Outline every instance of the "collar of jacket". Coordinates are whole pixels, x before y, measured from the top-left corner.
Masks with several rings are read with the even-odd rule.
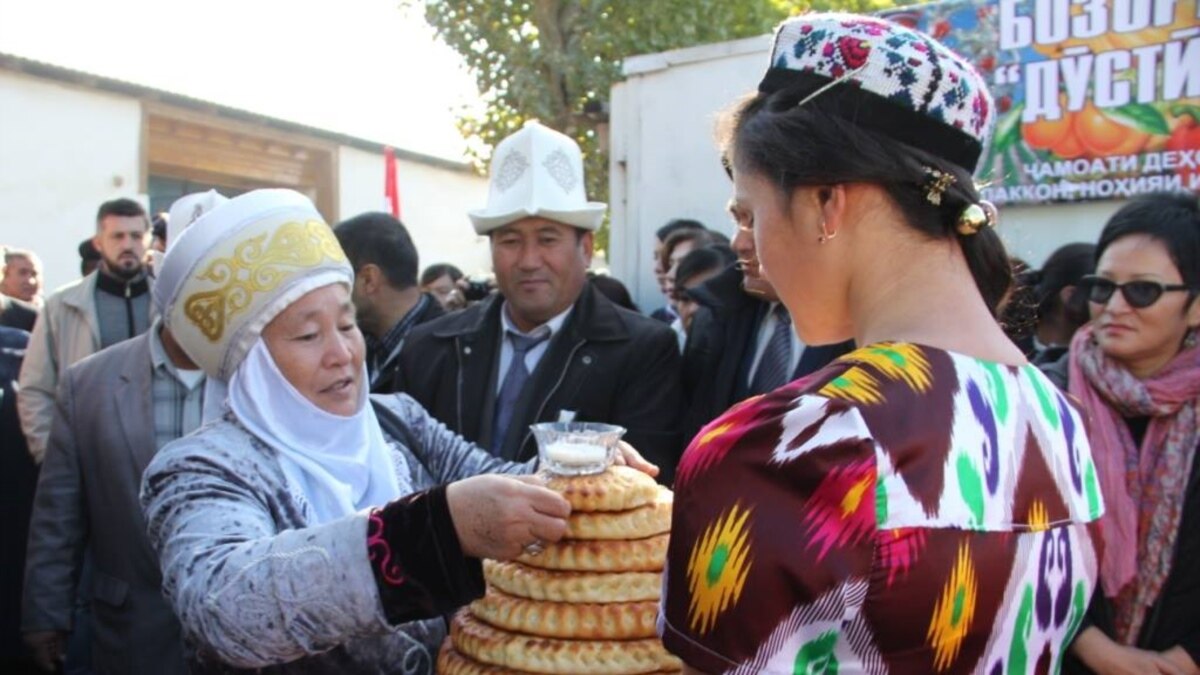
[[[573,341],[580,340],[591,342],[618,341],[630,338],[628,329],[620,314],[621,310],[613,303],[594,289],[591,283],[586,283],[563,330]],[[437,338],[450,339],[462,338],[472,342],[487,332],[490,326],[498,326],[504,298],[497,292],[473,308],[451,315],[434,334]]]
[[[745,277],[736,262],[702,284],[689,290],[689,294],[700,304],[716,312],[733,312],[745,306],[753,306],[764,302],[746,293],[742,285]]]
[[[96,285],[98,289],[112,295],[120,297],[137,297],[149,292],[149,283],[144,271],[134,277],[124,280],[105,274],[97,269]]]
[[[57,290],[54,294],[60,296],[63,304],[85,311],[91,311],[94,307],[94,295],[96,288],[99,271],[97,270],[88,275]]]

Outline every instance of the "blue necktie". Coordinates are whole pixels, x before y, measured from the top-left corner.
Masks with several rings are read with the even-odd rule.
[[[491,448],[491,452],[498,456],[511,423],[517,402],[530,373],[525,361],[529,351],[550,337],[550,331],[544,331],[536,336],[526,336],[508,331],[507,336],[513,348],[512,360],[501,386],[496,401]]]
[[[775,320],[774,329],[765,348],[751,382],[750,393],[754,395],[771,392],[789,381],[792,352],[792,340],[790,314],[782,304],[777,304],[772,313]]]

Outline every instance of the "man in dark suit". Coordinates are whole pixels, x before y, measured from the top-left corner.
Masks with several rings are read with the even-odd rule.
[[[698,431],[733,405],[751,396],[768,392],[786,383],[814,372],[854,348],[851,342],[822,346],[806,346],[799,341],[786,310],[768,281],[761,277],[751,230],[739,226],[731,245],[738,257],[738,263],[687,293],[703,307],[695,316],[684,351],[683,384],[686,399],[682,425],[686,445]]]
[[[396,376],[401,348],[412,328],[441,316],[445,313],[440,303],[429,293],[423,293],[418,283],[417,273],[419,266],[418,252],[405,226],[397,219],[386,213],[374,212],[356,216],[337,225],[333,230],[356,273],[352,295],[358,324],[367,342],[367,360],[371,393],[389,393],[397,391]]]
[[[607,206],[585,201],[581,154],[573,140],[532,123],[499,145],[493,158],[488,208],[469,213],[478,234],[489,236],[499,292],[482,303],[414,329],[402,350],[399,380],[405,390],[450,428],[507,460],[525,460],[537,453],[529,424],[573,416],[574,420],[618,424],[629,429],[625,439],[663,469],[662,479],[667,481],[678,457],[679,355],[673,332],[662,323],[616,306],[588,283],[586,273],[592,257],[594,231],[602,220]]]

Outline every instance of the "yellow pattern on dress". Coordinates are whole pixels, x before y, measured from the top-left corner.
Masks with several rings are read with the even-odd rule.
[[[909,388],[918,393],[924,393],[932,387],[931,367],[920,347],[912,344],[894,343],[883,343],[862,348],[842,357],[837,361],[855,364],[846,371],[823,386],[819,394],[825,397],[852,401],[865,404],[880,404],[885,400],[881,392],[881,378],[904,382]]]
[[[935,607],[926,638],[934,651],[934,666],[939,673],[949,669],[957,658],[964,640],[969,633],[974,617],[978,590],[976,573],[966,541],[959,546],[956,562],[949,578]]]
[[[1030,508],[1028,516],[1028,525],[1030,530],[1034,532],[1044,531],[1049,529],[1049,519],[1046,507],[1041,500],[1035,500]]]
[[[687,568],[689,591],[689,603],[688,616],[690,629],[701,636],[714,627],[719,616],[739,601],[752,564],[749,537],[747,525],[752,509],[743,509],[736,502],[729,511],[708,526],[693,546]]]
[[[237,244],[232,256],[213,260],[195,279],[217,285],[213,289],[192,294],[184,300],[184,315],[212,342],[220,340],[232,319],[251,306],[257,294],[273,291],[295,271],[315,266],[326,259],[339,264],[347,259],[328,225],[319,221],[286,222],[271,232],[265,232]]]

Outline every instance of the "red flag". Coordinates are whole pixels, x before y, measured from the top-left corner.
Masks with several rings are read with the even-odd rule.
[[[399,219],[401,215],[400,206],[400,199],[397,178],[396,165],[393,148],[386,145],[384,150],[385,162],[385,201],[390,214],[395,218]]]

